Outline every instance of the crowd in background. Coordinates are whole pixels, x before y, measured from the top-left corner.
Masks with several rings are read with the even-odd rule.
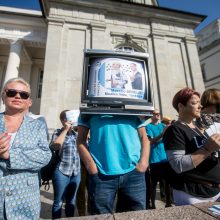
[[[78,121],[78,126],[73,126],[71,121],[66,120],[66,109],[59,114],[62,127],[54,131],[50,145],[48,141],[47,127],[44,121],[35,119],[27,113],[32,103],[30,96],[30,86],[22,78],[15,78],[5,83],[2,92],[2,98],[6,107],[5,112],[0,114],[0,177],[5,181],[1,186],[6,193],[0,195],[1,206],[0,219],[38,219],[40,208],[39,175],[40,169],[49,162],[51,155],[51,150],[56,151],[59,157],[59,161],[53,174],[52,180],[54,191],[54,201],[52,209],[52,219],[61,218],[61,210],[65,202],[65,217],[73,217],[76,207],[80,215],[110,213],[151,209],[155,209],[156,188],[159,182],[161,199],[165,201],[165,206],[195,204],[195,203],[220,200],[220,156],[219,152],[220,146],[220,89],[208,89],[201,95],[196,91],[189,88],[183,88],[174,95],[172,104],[178,115],[177,121],[162,115],[159,109],[155,109],[150,120],[145,121],[147,118],[131,115],[91,115],[87,117],[80,115]],[[19,203],[14,203],[13,200],[19,200]],[[85,207],[88,202],[88,211]]]

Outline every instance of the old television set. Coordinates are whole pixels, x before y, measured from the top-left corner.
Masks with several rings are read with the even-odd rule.
[[[102,50],[86,49],[84,52],[84,63],[82,81],[80,110],[81,114],[109,114],[132,115],[140,115],[151,116],[154,109],[153,95],[152,90],[151,76],[149,72],[148,60],[149,56],[147,53],[132,52],[110,51]]]

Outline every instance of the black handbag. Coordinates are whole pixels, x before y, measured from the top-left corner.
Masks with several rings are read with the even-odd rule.
[[[52,180],[53,174],[57,166],[60,161],[59,150],[55,151],[52,147],[52,140],[49,146],[51,151],[52,156],[48,164],[42,168],[41,168],[40,172],[42,183],[40,184],[44,185],[45,190],[47,191],[51,188],[50,187],[49,181]],[[53,141],[53,138],[52,139]]]

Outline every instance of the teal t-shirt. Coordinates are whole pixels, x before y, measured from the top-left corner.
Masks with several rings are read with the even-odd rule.
[[[162,138],[160,141],[154,144],[151,144],[150,157],[150,163],[154,163],[165,162],[167,161],[167,158],[165,150],[163,140],[162,142]],[[159,123],[155,125],[151,123],[146,126],[146,130],[147,134],[150,138],[154,138],[160,135],[163,131],[165,127],[166,126],[162,123]]]
[[[126,173],[132,171],[136,166],[140,158],[141,145],[140,140],[138,133],[138,128],[144,126],[141,121],[137,116],[108,115],[91,115],[88,119],[84,120],[80,116],[79,118],[78,125],[88,127],[90,130],[90,135],[89,150],[98,168],[100,173],[107,175],[117,175]]]

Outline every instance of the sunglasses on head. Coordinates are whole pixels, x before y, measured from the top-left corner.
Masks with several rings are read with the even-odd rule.
[[[21,99],[27,99],[31,96],[30,95],[28,92],[15,90],[13,89],[7,89],[9,90],[5,90],[5,92],[7,97],[15,97],[18,93],[20,95]]]

